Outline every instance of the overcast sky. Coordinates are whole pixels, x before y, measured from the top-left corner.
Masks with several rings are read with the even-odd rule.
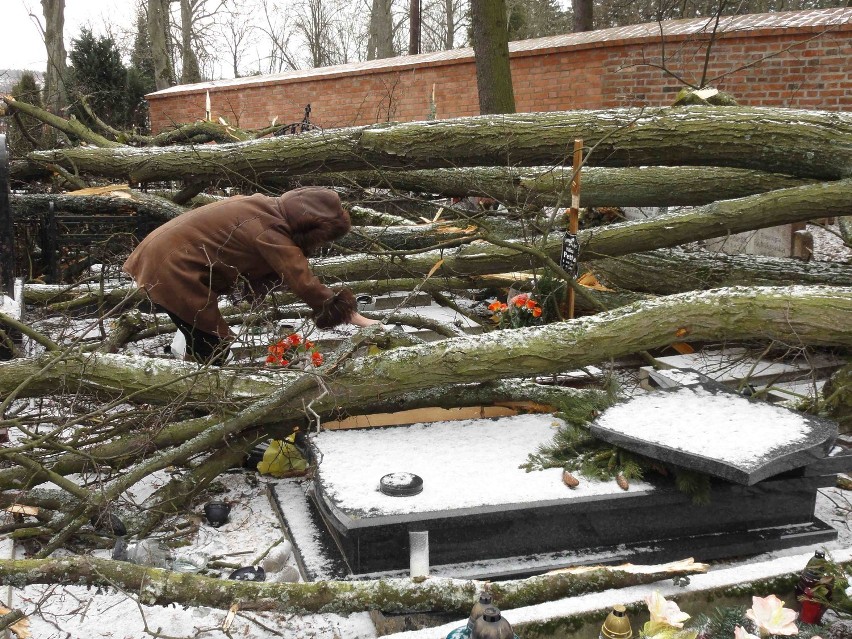
[[[46,67],[46,55],[40,29],[29,15],[32,12],[43,26],[44,22],[40,0],[0,0],[2,11],[0,15],[0,68],[19,69],[29,69],[43,72]],[[66,0],[65,19],[65,33],[66,49],[70,48],[70,39],[76,36],[82,26],[91,25],[95,32],[102,33],[104,24],[110,22],[133,25],[134,0]]]

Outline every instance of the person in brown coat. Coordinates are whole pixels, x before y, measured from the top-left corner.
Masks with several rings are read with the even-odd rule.
[[[199,362],[220,364],[224,361],[232,335],[218,308],[218,296],[232,292],[240,279],[244,281],[255,295],[262,296],[277,284],[284,284],[313,310],[313,318],[318,328],[329,328],[348,322],[362,327],[375,323],[357,313],[354,295],[348,288],[335,292],[321,283],[312,273],[306,256],[319,246],[344,236],[351,228],[350,218],[335,191],[317,187],[304,187],[273,197],[257,194],[250,196],[235,196],[185,213],[154,230],[133,251],[122,267],[154,303],[169,315],[185,337],[189,353]]]

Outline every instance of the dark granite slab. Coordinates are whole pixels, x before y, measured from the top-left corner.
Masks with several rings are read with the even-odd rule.
[[[604,546],[616,549],[627,543],[638,549],[667,539],[666,548],[682,548],[681,540],[698,537],[728,536],[730,541],[736,538],[735,554],[755,554],[772,549],[760,542],[758,531],[812,524],[817,488],[826,485],[826,477],[803,477],[798,475],[768,480],[756,486],[743,486],[721,481],[713,481],[709,505],[697,504],[669,483],[661,480],[659,488],[650,493],[623,492],[610,498],[584,501],[570,500],[560,503],[506,505],[501,508],[489,507],[458,509],[451,512],[417,513],[404,517],[398,515],[364,518],[350,517],[323,495],[320,487],[315,484],[312,499],[339,551],[354,574],[406,569],[409,561],[408,531],[429,530],[430,563],[449,564]],[[701,554],[704,550],[696,546],[689,554]],[[724,556],[725,541],[717,550]]]
[[[677,404],[667,409],[682,409],[682,421],[676,426],[681,432],[681,447],[676,447],[660,441],[653,441],[634,434],[646,425],[653,427],[654,411],[648,410],[649,396],[638,396],[617,404],[606,411],[590,426],[592,434],[603,440],[648,457],[748,486],[786,471],[807,466],[824,459],[837,435],[837,425],[830,420],[798,413],[781,407],[750,399],[692,370],[674,371],[668,370],[664,378],[668,380],[675,380],[679,383],[653,393],[655,402],[670,401]],[[728,420],[733,423],[738,419],[737,406],[743,406],[743,412],[753,417],[756,411],[765,411],[761,419],[771,420],[780,416],[799,419],[803,435],[796,441],[781,442],[769,439],[764,446],[747,459],[727,458],[708,455],[705,447],[709,437],[714,439],[713,444],[717,446],[719,437],[725,439],[725,424],[705,423],[691,413],[691,403],[701,401],[708,396],[721,397],[729,408]],[[728,437],[727,443],[734,452],[743,442],[734,437]],[[735,424],[740,432],[747,431],[749,423]],[[694,432],[695,436],[691,441],[688,432]],[[742,420],[751,419],[743,415]]]

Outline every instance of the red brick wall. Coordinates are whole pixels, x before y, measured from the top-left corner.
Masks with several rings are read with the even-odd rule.
[[[430,115],[430,95],[434,92],[437,119],[479,114],[472,50],[462,49],[303,71],[174,87],[149,95],[152,129],[156,132],[204,117],[206,91],[210,93],[213,118],[221,117],[245,129],[266,126],[277,116],[278,123],[298,122],[302,117],[305,104],[312,104],[311,122],[327,128],[380,122],[424,120]],[[710,85],[733,94],[741,104],[834,110],[852,110],[852,8],[740,16],[722,19],[708,67],[708,77],[717,79]],[[662,47],[657,23],[510,43],[511,61],[517,111],[524,112],[670,104],[682,84],[660,68]],[[707,44],[707,19],[664,22],[666,68],[694,84],[701,76]]]

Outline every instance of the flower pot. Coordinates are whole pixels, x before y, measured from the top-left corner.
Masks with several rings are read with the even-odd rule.
[[[206,504],[204,508],[204,514],[210,526],[217,528],[227,523],[231,507],[228,503],[221,501],[211,501]]]

